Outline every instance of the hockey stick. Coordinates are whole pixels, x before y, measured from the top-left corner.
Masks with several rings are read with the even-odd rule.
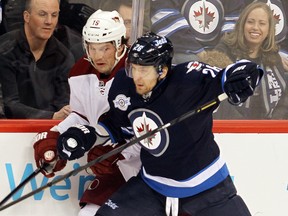
[[[14,189],[0,202],[0,206],[1,206],[9,200],[7,199],[9,199],[16,193],[24,186],[33,178],[39,174],[42,170],[46,168],[49,164],[44,163],[42,167],[38,168],[33,172],[25,179]]]
[[[56,184],[61,181],[65,180],[73,175],[75,175],[84,170],[110,157],[111,156],[121,152],[126,148],[154,135],[154,134],[163,130],[184,120],[211,107],[224,100],[228,97],[225,93],[222,93],[221,95],[205,104],[180,116],[161,126],[150,131],[139,137],[135,137],[128,142],[120,146],[101,156],[80,167],[54,179],[50,182],[49,182],[45,185],[23,196],[16,200],[11,202],[4,206],[0,207],[0,211],[1,211],[21,201],[26,199],[43,190]]]

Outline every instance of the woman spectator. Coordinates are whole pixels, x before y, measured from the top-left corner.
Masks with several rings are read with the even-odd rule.
[[[215,118],[224,119],[284,119],[288,118],[287,105],[287,84],[285,78],[285,70],[282,63],[280,55],[278,53],[279,49],[276,43],[275,36],[275,24],[272,12],[269,6],[262,2],[254,2],[246,6],[246,7],[242,12],[236,24],[234,31],[225,34],[222,38],[220,42],[215,48],[217,50],[226,53],[231,60],[234,61],[244,58],[255,62],[261,66],[265,71],[265,75],[261,82],[261,84],[252,97],[249,98],[245,103],[241,104],[235,109],[231,109],[227,106],[227,102],[222,104],[215,115]]]

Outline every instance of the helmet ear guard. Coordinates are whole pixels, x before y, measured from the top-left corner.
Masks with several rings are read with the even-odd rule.
[[[129,51],[127,60],[126,61],[126,72],[127,76],[132,77],[131,64],[136,64],[144,66],[149,66],[153,65],[160,76],[161,76],[164,67],[167,66],[169,71],[171,67],[173,55],[173,47],[172,43],[168,38],[157,35],[153,32],[149,32],[138,38],[135,42],[131,47]]]

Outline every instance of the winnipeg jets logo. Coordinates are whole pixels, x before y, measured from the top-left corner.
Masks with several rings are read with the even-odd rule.
[[[125,111],[127,110],[129,105],[131,105],[130,101],[130,97],[126,97],[125,95],[121,94],[120,94],[116,96],[115,100],[113,100],[114,106],[115,108],[119,108],[120,110]]]
[[[283,5],[278,1],[273,1],[273,3],[272,4],[271,0],[267,0],[266,4],[270,7],[274,17],[275,25],[275,35],[276,35],[278,40],[282,40],[285,35],[286,30],[285,29],[285,24],[287,21],[285,16],[283,12]]]
[[[136,137],[140,137],[148,133],[163,125],[163,123],[159,116],[157,114],[150,110],[144,109],[136,109],[128,115],[129,118],[132,124],[133,129]],[[148,137],[140,141],[140,144],[148,151],[155,156],[160,156],[164,153],[168,146],[169,140],[169,135],[167,129],[166,129],[156,133],[153,133]]]
[[[147,118],[145,113],[143,113],[143,122],[138,126],[136,126],[137,131],[136,132],[141,136],[147,133],[148,132],[152,131],[151,127],[150,127],[148,122],[147,124]],[[152,139],[155,139],[156,134],[154,134],[149,137],[143,140],[145,146],[150,147],[154,147],[152,146],[153,144]]]
[[[213,21],[215,18],[215,12],[210,11],[208,6],[207,8],[204,1],[203,3],[203,6],[198,9],[200,10],[194,12],[195,21],[198,22],[199,26],[199,28],[203,30],[203,32],[205,32],[209,30],[209,26]]]
[[[190,24],[193,35],[195,35],[196,39],[200,41],[211,41],[215,39],[220,33],[223,19],[224,19],[224,9],[222,3],[218,0],[197,0],[199,1],[191,0],[186,0],[185,4],[184,4],[181,12],[186,19]]]
[[[219,15],[218,10],[213,3],[209,2],[205,0],[200,0],[202,1],[197,1],[192,7],[191,5],[189,17],[190,19],[190,23],[195,30],[201,33],[206,34],[210,33],[216,29],[219,22]]]

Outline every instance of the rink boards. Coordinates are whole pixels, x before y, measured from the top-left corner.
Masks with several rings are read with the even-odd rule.
[[[215,138],[221,148],[222,156],[226,161],[229,169],[239,193],[246,202],[253,216],[269,216],[273,215],[282,216],[288,215],[288,141],[288,122],[284,121],[257,122],[235,121],[216,121],[214,125]],[[48,121],[21,121],[16,122],[2,121],[0,125],[0,201],[23,180],[36,169],[34,161],[33,152],[31,141],[37,132],[50,128],[56,122]],[[42,216],[50,214],[56,216],[77,215],[79,209],[78,202],[86,186],[90,183],[92,176],[87,175],[84,171],[74,176],[73,176],[26,199],[0,212],[0,216]],[[11,198],[8,202],[13,201],[39,187],[43,186],[53,179],[48,179],[39,174],[36,178],[32,179],[29,183]],[[68,165],[59,175],[64,174],[73,169],[86,163],[86,158],[71,162]]]

